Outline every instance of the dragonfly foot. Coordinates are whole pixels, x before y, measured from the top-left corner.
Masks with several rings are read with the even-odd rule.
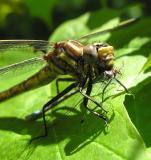
[[[47,137],[47,134],[43,134],[45,135],[38,136],[31,139],[30,142],[31,143],[36,140]]]
[[[99,118],[103,120],[105,124],[105,127],[108,127],[108,123],[107,116],[106,118],[103,114],[99,114]]]

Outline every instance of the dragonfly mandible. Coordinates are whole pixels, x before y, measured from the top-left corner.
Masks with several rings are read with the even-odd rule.
[[[2,51],[9,48],[12,49],[21,49],[24,47],[32,47],[35,51],[39,50],[44,53],[42,57],[36,57],[25,60],[18,63],[13,64],[0,68],[0,77],[2,77],[6,74],[8,74],[19,68],[24,68],[22,67],[28,66],[39,63],[45,64],[38,72],[34,74],[30,77],[16,85],[0,93],[0,103],[8,99],[30,90],[49,83],[56,79],[57,89],[58,91],[58,81],[68,81],[72,82],[68,87],[59,93],[43,106],[42,109],[27,116],[27,119],[37,119],[41,117],[43,118],[44,126],[44,135],[37,137],[45,137],[48,133],[46,124],[45,113],[54,106],[78,92],[79,92],[84,96],[83,102],[83,106],[90,112],[100,118],[104,120],[105,124],[107,124],[107,117],[103,114],[101,114],[93,110],[88,107],[88,102],[89,100],[93,102],[105,112],[106,112],[103,108],[101,103],[103,103],[104,98],[103,97],[105,91],[107,87],[111,82],[114,79],[127,91],[126,87],[115,77],[119,72],[115,69],[114,64],[114,49],[111,45],[104,43],[98,43],[83,45],[79,40],[92,37],[97,35],[121,28],[130,24],[136,21],[136,19],[131,19],[121,23],[117,26],[103,31],[99,31],[83,36],[76,40],[70,40],[53,43],[47,41],[39,40],[0,40],[0,50]],[[103,90],[102,97],[102,102],[99,103],[90,96],[92,89],[93,84],[102,79],[109,80]],[[70,75],[72,78],[67,78],[57,79],[58,75]],[[51,51],[46,52],[48,48],[51,48]],[[83,91],[86,89],[86,92]]]

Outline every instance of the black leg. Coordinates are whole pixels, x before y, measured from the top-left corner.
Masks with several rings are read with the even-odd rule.
[[[113,78],[111,78],[107,83],[103,89],[102,94],[102,104],[104,101],[104,95],[107,88],[114,78],[121,86],[122,86],[127,93],[129,92],[127,88],[115,77]]]
[[[86,92],[86,95],[90,95],[92,90],[92,84],[88,84]],[[84,96],[83,101],[83,105],[87,110],[88,102],[89,98],[88,98]],[[82,89],[83,89],[85,84],[88,79],[88,78],[84,80],[86,81],[83,82],[79,88],[82,93]],[[81,123],[85,122],[84,121],[84,118],[83,118],[81,119]],[[84,117],[84,113],[83,112],[83,117]],[[88,75],[87,74],[87,76],[88,76]]]
[[[43,137],[46,137],[48,133],[47,128],[46,120],[45,115],[45,109],[49,107],[50,109],[49,105],[50,106],[52,106],[51,108],[54,107],[52,105],[52,103],[56,102],[57,101],[62,97],[72,90],[72,89],[77,87],[78,85],[78,83],[74,83],[70,85],[65,89],[61,92],[59,92],[61,93],[57,95],[43,106],[42,110],[42,114],[44,127],[44,134],[40,136],[34,138],[30,141],[36,140]]]
[[[94,103],[99,107],[106,113],[108,112],[101,106],[103,105],[101,105],[91,97],[82,91],[82,89],[79,90],[79,91],[84,97],[88,99]]]
[[[88,83],[87,90],[86,89],[86,94],[85,94],[82,92],[81,91],[82,91],[82,89],[79,90],[81,90],[80,92],[82,93],[81,94],[84,96],[83,104],[86,109],[91,113],[100,118],[105,122],[105,125],[107,125],[107,119],[103,114],[99,114],[99,113],[94,111],[94,110],[89,108],[88,105],[88,100],[90,100],[96,104],[98,107],[98,104],[100,108],[101,106],[101,110],[102,109],[106,112],[99,103],[93,100],[92,99],[90,96],[92,89],[92,80],[90,76]]]
[[[106,127],[108,124],[107,119],[104,115],[94,111],[95,110],[91,109],[87,106],[85,106],[88,111],[96,116],[104,121]]]
[[[112,81],[114,79],[111,78],[107,83],[103,89],[102,92],[102,104],[104,101],[104,95],[107,88]]]
[[[57,94],[59,94],[59,82],[73,82],[77,81],[73,78],[59,78],[57,79],[56,80],[56,84]]]
[[[114,78],[124,89],[127,93],[129,93],[128,89],[116,78],[114,76]]]
[[[45,109],[44,113],[45,111],[45,113],[57,105],[69,98],[79,92],[79,90],[75,90],[71,92],[70,92],[65,95],[61,97],[59,97],[61,98],[56,101],[52,103],[46,108]],[[28,121],[31,121],[36,120],[42,117],[43,112],[42,108],[41,110],[36,111],[29,115],[25,117]]]

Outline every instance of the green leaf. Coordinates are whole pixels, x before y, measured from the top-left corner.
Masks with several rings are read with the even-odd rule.
[[[150,19],[145,18],[137,23],[115,32],[100,36],[99,39],[103,40],[112,45],[115,46],[115,58],[116,56],[115,67],[118,68],[124,67],[120,70],[123,74],[119,78],[122,83],[127,87],[132,94],[125,94],[122,87],[115,82],[114,84],[110,85],[105,94],[106,101],[103,105],[104,108],[109,111],[107,115],[109,119],[109,127],[106,128],[103,121],[89,113],[85,113],[84,118],[84,123],[80,123],[82,117],[82,113],[79,109],[82,104],[78,102],[83,98],[78,94],[70,98],[57,106],[52,112],[48,122],[48,129],[49,133],[47,137],[38,140],[30,144],[29,143],[30,138],[36,136],[43,134],[43,124],[42,120],[31,122],[25,121],[23,117],[39,108],[50,99],[50,96],[55,95],[55,82],[51,83],[51,90],[49,85],[23,94],[0,104],[0,146],[1,150],[0,157],[2,159],[38,159],[66,159],[105,159],[134,160],[151,159],[150,149],[151,143],[150,135],[151,131],[151,111],[149,98],[151,94],[150,90],[151,80],[151,72],[144,73],[140,72],[145,63],[150,52],[149,46],[151,39],[151,31],[148,27],[151,23]],[[111,24],[115,26],[119,21],[119,17],[121,13],[113,10],[103,10],[102,12],[90,13],[84,15],[72,21],[66,22],[57,29],[50,39],[52,41],[56,41],[64,39],[69,34],[73,37],[78,37],[87,32],[93,31],[101,26],[103,29],[110,27]],[[101,95],[103,84],[97,83],[99,84],[94,85],[93,92],[94,98],[101,102]],[[10,81],[6,80],[4,85],[9,85]],[[61,87],[65,88],[67,84],[62,83]],[[96,105],[90,103],[92,108]],[[100,19],[95,20],[96,17]]]
[[[147,60],[142,69],[142,71],[147,71],[147,68],[148,70],[151,66],[151,54],[150,54]]]
[[[50,41],[55,42],[62,40],[72,39],[76,39],[85,34],[86,34],[95,29],[100,29],[104,30],[104,29],[112,27],[117,25],[119,21],[119,17],[118,16],[120,13],[115,10],[111,10],[101,9],[103,10],[92,13],[89,13],[89,12],[81,16],[74,20],[70,20],[66,22],[63,23],[59,28],[55,30],[54,34],[50,36]],[[101,39],[102,40],[104,40],[104,36],[103,34]],[[106,35],[105,36],[106,38]]]

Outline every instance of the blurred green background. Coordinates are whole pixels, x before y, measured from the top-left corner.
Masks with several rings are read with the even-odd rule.
[[[151,4],[151,1],[147,0],[143,1],[137,0],[130,1],[132,0],[92,0],[94,1],[88,0],[65,0],[61,1],[57,0],[43,0],[45,1],[37,0],[0,0],[0,39],[42,39],[47,40],[48,38],[55,29],[60,24],[66,20],[73,19],[77,17],[86,12],[89,12],[106,8],[115,9],[122,12],[121,18],[126,19],[124,18],[134,17],[147,16],[151,14],[150,8]],[[101,20],[99,20],[100,24],[101,26]]]

